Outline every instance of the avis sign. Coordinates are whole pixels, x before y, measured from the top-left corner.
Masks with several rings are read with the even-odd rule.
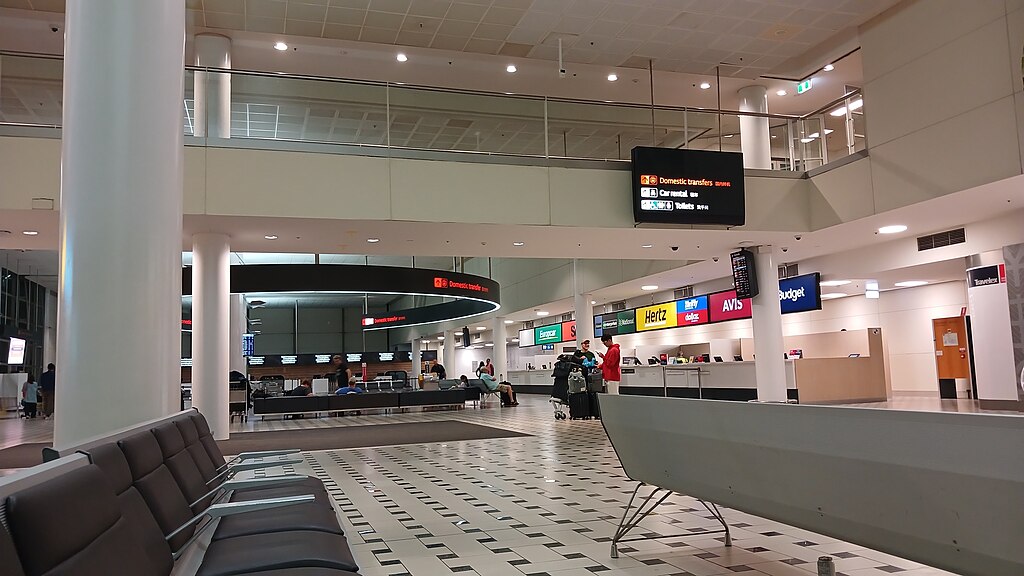
[[[751,318],[751,299],[738,299],[734,290],[724,292],[714,293],[709,296],[710,322],[716,322],[747,318]]]

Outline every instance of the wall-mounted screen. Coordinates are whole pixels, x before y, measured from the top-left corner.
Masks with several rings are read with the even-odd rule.
[[[26,346],[26,341],[23,339],[12,337],[8,348],[7,363],[9,365],[20,365],[24,363],[25,350]]]
[[[756,297],[759,293],[759,288],[757,279],[753,252],[743,249],[731,254],[731,264],[735,290],[738,298],[751,298]]]
[[[694,225],[719,225],[736,226],[745,224],[744,175],[741,153],[667,148],[635,147],[632,151],[632,177],[634,220],[639,223]]]

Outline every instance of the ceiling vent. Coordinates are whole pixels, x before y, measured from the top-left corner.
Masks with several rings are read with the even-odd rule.
[[[779,266],[778,271],[778,279],[784,279],[794,277],[799,275],[798,264],[794,263],[786,264]]]
[[[526,321],[524,322],[523,323],[523,329],[530,329],[534,328],[534,322],[532,321]]]
[[[694,296],[694,289],[692,285],[686,286],[674,290],[674,299],[677,300],[686,298],[690,298]]]
[[[964,243],[966,242],[965,228],[958,228],[960,229],[951,230],[920,237],[917,238],[918,251],[923,251],[941,247]]]
[[[611,310],[615,312],[620,311],[622,311],[626,309],[626,303],[623,301],[618,301],[620,302],[615,302],[611,304]]]
[[[566,313],[561,316],[561,321],[564,322],[568,322],[573,320],[573,313]]]

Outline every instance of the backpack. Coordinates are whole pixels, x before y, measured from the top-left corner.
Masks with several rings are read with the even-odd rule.
[[[587,382],[586,378],[581,370],[575,367],[570,373],[568,379],[569,393],[573,394],[587,391]]]

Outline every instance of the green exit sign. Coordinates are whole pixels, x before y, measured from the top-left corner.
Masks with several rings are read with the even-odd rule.
[[[797,94],[801,94],[811,90],[812,86],[812,79],[808,79],[799,83],[797,86]]]

